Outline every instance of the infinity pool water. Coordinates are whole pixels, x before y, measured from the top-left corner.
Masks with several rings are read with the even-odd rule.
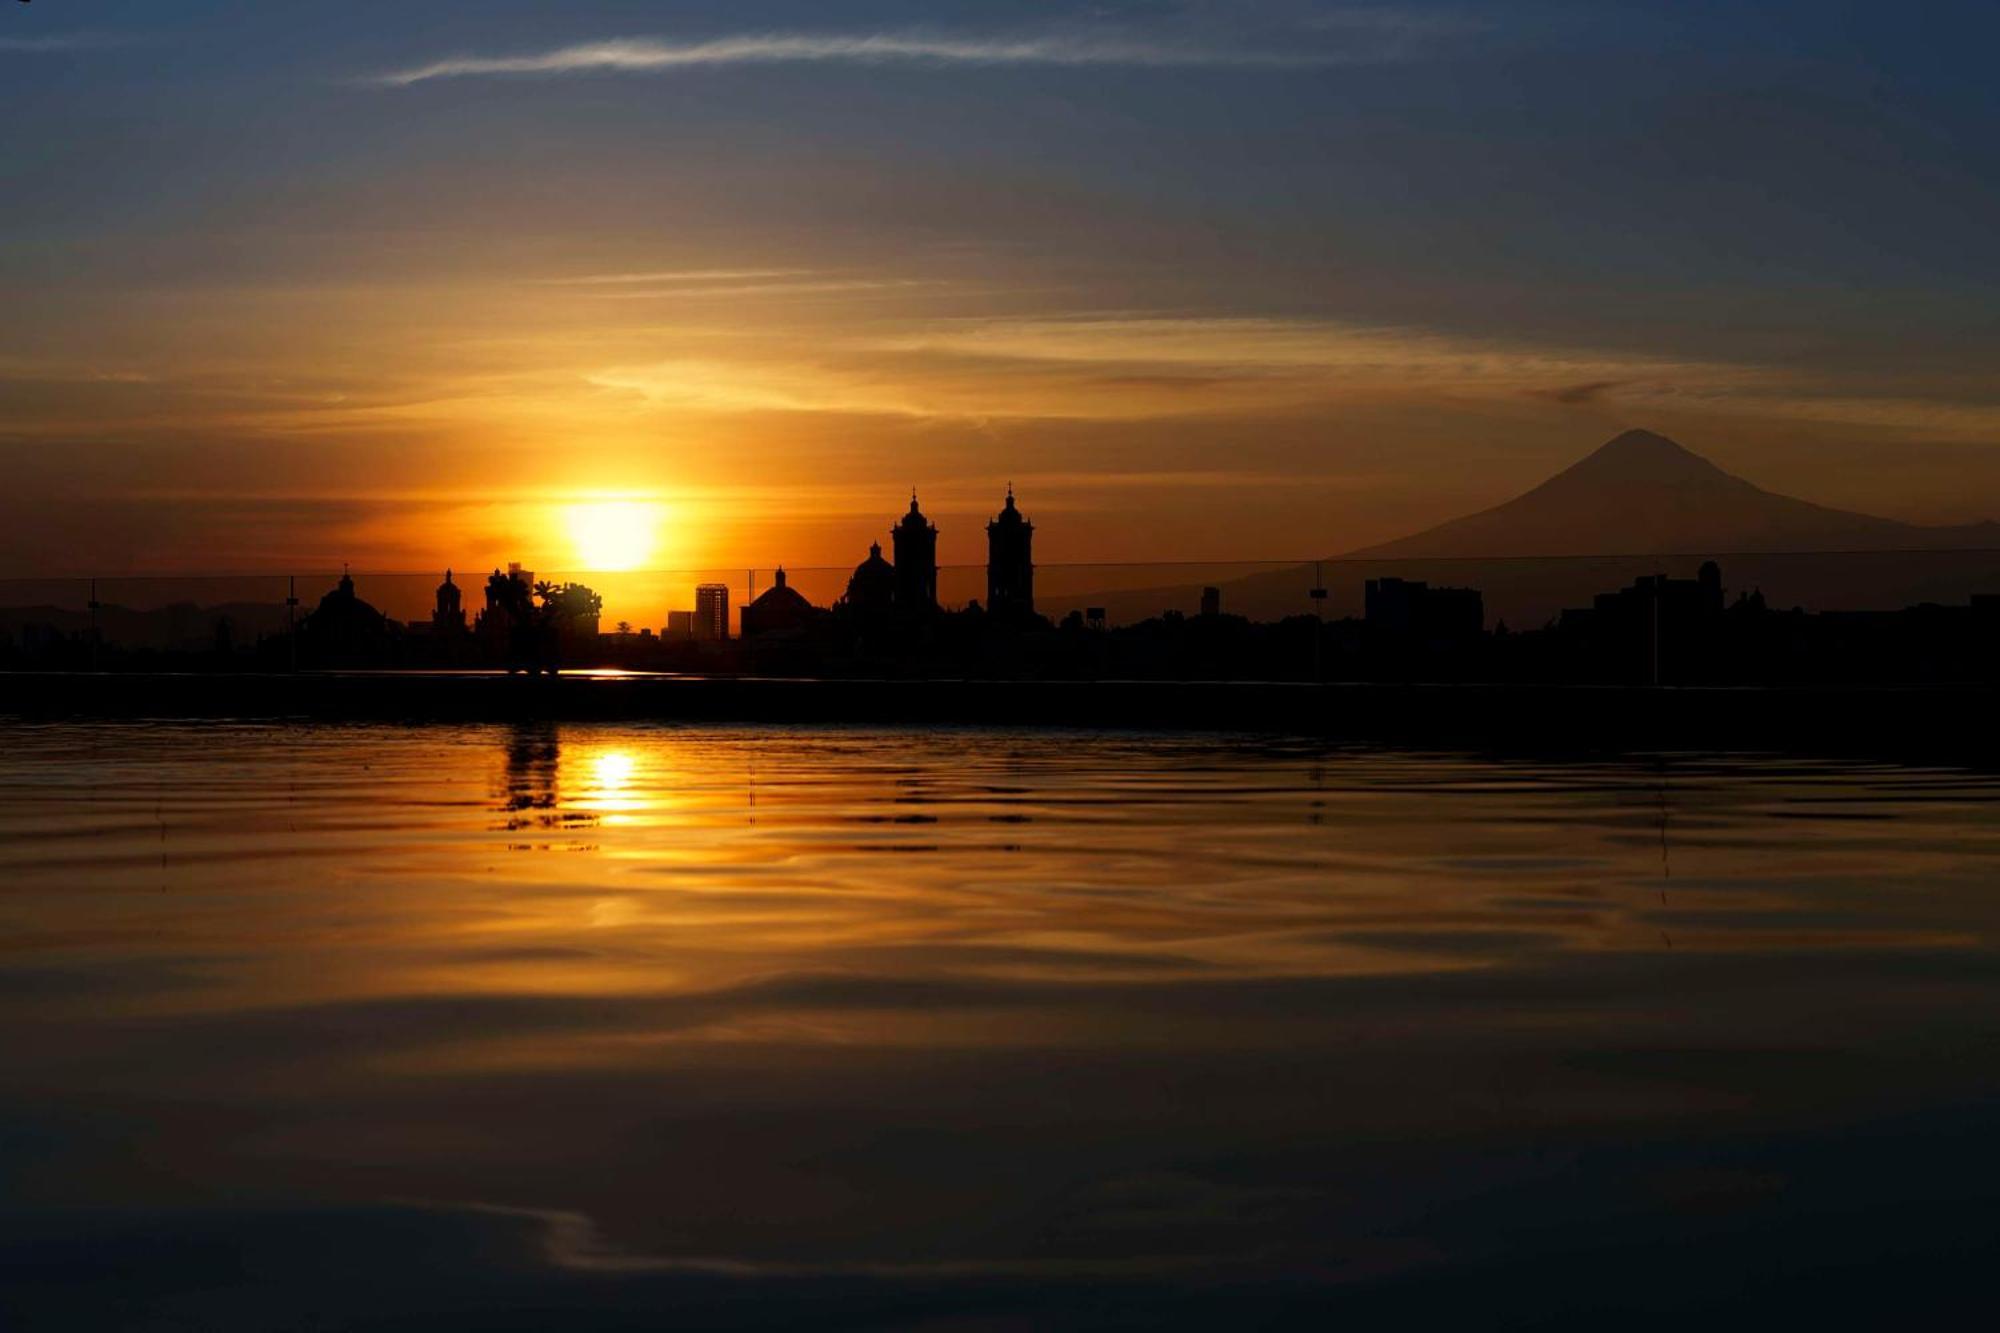
[[[545,726],[442,728],[0,723],[0,1318],[7,1328],[1238,1327],[1324,1318],[1480,1327],[1903,1319],[1981,1292],[2000,1233],[2000,782],[1966,771],[1690,754],[1585,762],[1363,751],[1232,737]]]

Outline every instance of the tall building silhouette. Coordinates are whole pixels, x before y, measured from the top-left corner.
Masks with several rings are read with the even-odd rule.
[[[938,530],[920,511],[914,489],[909,509],[892,531],[896,585],[896,609],[904,617],[921,615],[937,609],[937,568],[936,549]]]
[[[433,632],[439,635],[457,636],[466,633],[467,626],[460,588],[454,583],[451,569],[446,569],[443,582],[436,589],[432,622]]]
[[[693,626],[694,639],[709,641],[723,641],[729,638],[729,601],[727,584],[705,583],[697,586]]]
[[[1018,510],[1010,482],[1002,511],[988,524],[987,610],[994,614],[1025,617],[1034,614],[1032,543],[1034,527]]]

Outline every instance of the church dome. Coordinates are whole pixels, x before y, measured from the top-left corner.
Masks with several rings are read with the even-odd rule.
[[[780,566],[776,571],[774,584],[749,603],[742,611],[742,633],[746,638],[758,635],[799,629],[809,624],[818,612],[806,597],[790,586],[784,569]]]
[[[320,599],[315,610],[305,617],[298,628],[304,642],[317,655],[330,660],[357,658],[379,649],[395,627],[385,614],[357,595],[354,580],[345,570],[337,585]]]
[[[780,566],[776,571],[774,584],[753,600],[750,607],[763,609],[805,612],[813,610],[811,602],[797,591],[789,586],[785,570]]]
[[[848,583],[845,601],[851,606],[861,609],[885,608],[894,602],[896,589],[896,575],[894,566],[882,556],[880,543],[873,543],[867,559],[857,566]]]

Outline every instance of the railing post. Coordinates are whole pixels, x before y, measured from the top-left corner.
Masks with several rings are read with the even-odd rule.
[[[1323,579],[1322,562],[1315,561],[1315,583],[1309,594],[1313,604],[1315,625],[1313,644],[1313,674],[1315,683],[1324,683],[1324,676],[1322,658],[1323,626],[1323,611],[1327,593]]]
[[[1656,688],[1661,684],[1661,647],[1660,642],[1661,620],[1661,594],[1665,575],[1660,574],[1655,577],[1652,600],[1651,665],[1652,685]]]
[[[287,617],[288,669],[292,674],[297,672],[297,656],[295,610],[298,604],[295,575],[288,575],[288,593],[285,601]]]

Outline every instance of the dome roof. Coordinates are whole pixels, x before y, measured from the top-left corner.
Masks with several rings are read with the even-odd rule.
[[[300,627],[307,635],[323,638],[349,638],[357,636],[371,636],[386,631],[389,622],[385,614],[357,595],[353,579],[344,571],[336,587],[322,596],[313,612],[306,616]]]
[[[894,566],[882,556],[880,543],[873,543],[871,547],[869,557],[857,566],[847,585],[845,601],[851,607],[871,611],[884,609],[894,601],[896,587],[896,572]]]
[[[914,489],[909,509],[900,521],[899,527],[906,528],[926,529],[931,526],[925,516],[921,513]]]
[[[1011,482],[1007,488],[1003,510],[992,520],[995,525],[1011,526],[1023,524],[1027,521],[1017,508]]]
[[[772,610],[809,611],[813,609],[811,602],[796,590],[789,587],[785,571],[780,567],[776,572],[774,585],[759,595],[750,603],[750,607],[760,610]]]

